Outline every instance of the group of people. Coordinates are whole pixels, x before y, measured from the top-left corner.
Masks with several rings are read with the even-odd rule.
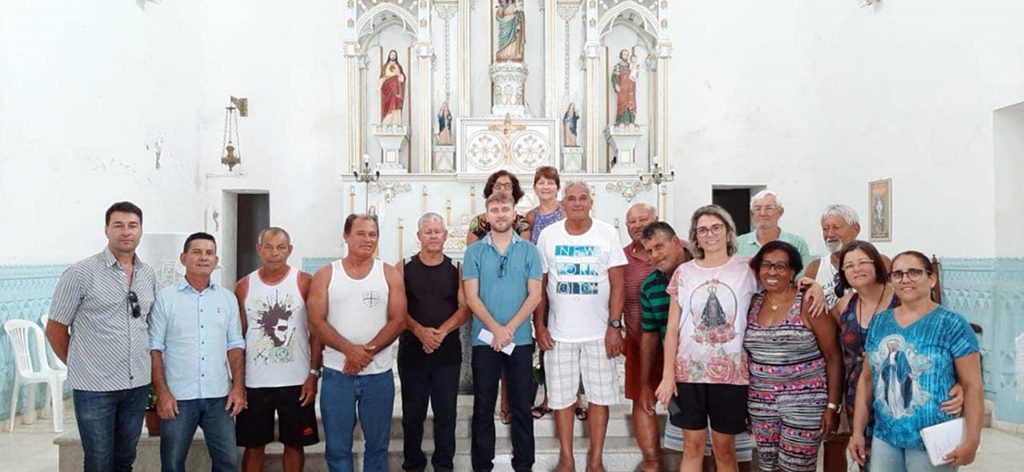
[[[422,447],[428,405],[433,411],[433,470],[454,470],[456,411],[462,356],[459,328],[470,320],[473,385],[471,460],[473,470],[493,470],[495,453],[495,408],[500,404],[501,422],[510,425],[513,470],[533,470],[535,419],[553,414],[560,448],[558,471],[574,471],[573,431],[577,417],[588,422],[587,471],[600,471],[610,406],[619,402],[621,384],[632,405],[631,421],[645,472],[663,469],[663,449],[682,451],[679,470],[762,470],[813,471],[823,443],[825,471],[845,471],[847,449],[857,463],[875,470],[950,470],[972,462],[979,443],[983,406],[978,341],[964,317],[931,301],[937,275],[930,259],[913,250],[888,259],[858,237],[857,213],[845,205],[829,205],[820,220],[828,255],[810,261],[805,240],[778,227],[784,208],[778,194],[761,191],[750,202],[755,231],[739,236],[730,214],[715,204],[696,209],[684,239],[647,204],[632,205],[624,217],[630,240],[623,246],[616,228],[591,216],[595,199],[584,181],[562,183],[555,168],[540,167],[533,178],[538,207],[521,216],[515,206],[524,194],[516,175],[500,170],[485,185],[486,211],[471,222],[469,241],[461,266],[443,253],[448,231],[440,214],[426,213],[418,221],[419,252],[391,266],[375,257],[380,227],[373,215],[350,214],[342,228],[348,254],[311,275],[287,265],[292,246],[288,232],[276,226],[262,231],[256,249],[262,265],[229,290],[210,280],[218,261],[215,237],[201,232],[187,237],[181,256],[184,278],[158,291],[154,271],[134,254],[142,234],[142,210],[127,201],[114,204],[106,213],[107,248],[69,267],[58,282],[46,331],[58,357],[67,362],[87,470],[130,470],[151,383],[162,428],[160,447],[163,470],[183,470],[195,430],[201,426],[215,470],[238,470],[237,447],[243,447],[242,469],[262,470],[265,446],[276,438],[284,444],[283,469],[303,469],[303,447],[319,442],[315,401],[319,391],[327,464],[332,471],[353,471],[353,434],[358,420],[365,446],[363,470],[387,471],[396,360],[402,389],[403,470],[424,470],[429,463]],[[919,430],[963,415],[966,435],[942,467],[930,465]],[[534,349],[542,353],[544,401],[534,406]],[[655,403],[667,406],[669,423],[659,432]],[[615,357],[625,355],[625,380],[619,381]]]

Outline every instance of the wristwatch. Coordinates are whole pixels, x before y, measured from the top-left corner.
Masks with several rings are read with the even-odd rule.
[[[826,405],[828,409],[832,410],[837,414],[841,413],[842,409],[842,405],[838,405],[830,402]]]
[[[318,378],[321,376],[321,371],[318,369],[310,369],[308,374]]]
[[[622,329],[623,325],[622,324],[621,319],[613,319],[608,321],[608,326],[612,328],[618,329]]]

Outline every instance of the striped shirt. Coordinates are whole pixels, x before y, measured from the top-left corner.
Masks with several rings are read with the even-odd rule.
[[[148,317],[155,298],[156,276],[152,268],[135,257],[133,264],[134,272],[130,286],[124,270],[107,247],[102,252],[71,265],[61,276],[56,286],[51,305],[50,319],[70,327],[71,336],[68,351],[68,384],[72,389],[90,391],[117,391],[148,385],[151,379],[151,368],[148,333]],[[128,297],[129,290],[136,293],[141,313],[140,317],[134,319]]]
[[[626,331],[626,335],[632,339],[639,339],[641,332],[641,312],[640,291],[642,283],[655,267],[650,265],[648,257],[643,247],[638,243],[631,243],[623,248],[627,261],[624,277],[625,300],[624,309],[624,323]]]
[[[657,332],[664,338],[668,322],[670,302],[670,296],[666,293],[669,282],[668,276],[659,270],[653,270],[641,284],[640,293],[641,315],[641,327],[644,332]]]

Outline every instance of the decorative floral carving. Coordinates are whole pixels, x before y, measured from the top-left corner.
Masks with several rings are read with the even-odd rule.
[[[471,136],[468,146],[468,157],[475,167],[486,170],[498,166],[501,162],[501,157],[503,154],[502,140],[492,132],[488,131],[483,131]]]
[[[511,145],[512,149],[511,157],[515,164],[523,168],[535,168],[543,164],[547,161],[548,153],[548,145],[544,138],[541,134],[534,131],[526,131],[514,139]]]
[[[637,194],[643,191],[648,191],[652,188],[650,183],[645,184],[637,180],[630,180],[626,181],[618,181],[609,183],[605,186],[607,191],[620,194],[627,202],[631,202],[635,198]]]
[[[391,203],[395,196],[400,193],[411,192],[411,184],[407,182],[379,180],[368,184],[368,189],[370,192],[383,194],[386,203]]]

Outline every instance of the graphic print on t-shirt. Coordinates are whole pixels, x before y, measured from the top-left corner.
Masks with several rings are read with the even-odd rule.
[[[259,301],[256,318],[259,334],[256,343],[248,348],[253,350],[256,362],[264,365],[271,364],[288,363],[293,361],[293,352],[291,348],[291,342],[296,329],[292,322],[292,315],[298,308],[291,294],[286,294],[282,301],[279,294],[275,292],[272,301],[270,295]]]
[[[375,290],[364,290],[361,294],[362,303],[368,308],[374,308],[381,302],[382,296],[380,292]]]
[[[875,382],[875,396],[889,411],[889,415],[895,419],[908,417],[914,414],[914,408],[928,402],[932,396],[927,391],[921,388],[917,380],[922,374],[932,368],[932,361],[925,356],[917,354],[912,344],[908,343],[902,335],[893,334],[882,339],[875,351],[870,354],[872,364],[879,366],[880,377]]]
[[[556,286],[557,293],[567,295],[599,295],[599,285],[597,280],[601,275],[601,267],[607,266],[608,255],[603,253],[600,247],[588,245],[555,245],[556,270],[560,280]]]
[[[691,297],[689,313],[692,318],[694,325],[693,340],[702,344],[724,344],[734,339],[737,335],[735,324],[737,313],[738,301],[734,290],[728,285],[716,279],[711,279],[701,284],[695,288]]]

